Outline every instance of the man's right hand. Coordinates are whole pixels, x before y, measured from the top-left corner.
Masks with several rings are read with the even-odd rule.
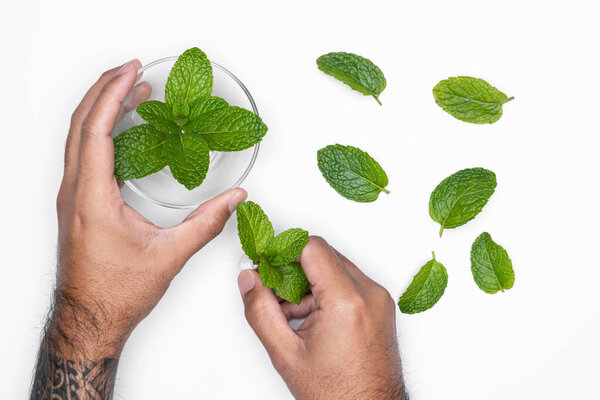
[[[387,291],[364,274],[353,264],[321,238],[311,237],[300,258],[300,262],[311,285],[311,293],[303,298],[300,305],[284,302],[280,304],[272,290],[263,286],[256,271],[242,271],[238,278],[247,320],[265,347],[275,368],[285,381],[294,397],[300,399],[407,399],[402,379],[395,324],[395,303]],[[288,319],[307,317],[296,332],[289,326]]]

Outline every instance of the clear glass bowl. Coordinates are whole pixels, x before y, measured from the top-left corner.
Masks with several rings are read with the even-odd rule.
[[[127,186],[140,196],[162,206],[177,209],[194,208],[206,201],[241,184],[252,168],[258,154],[260,143],[253,147],[239,152],[211,152],[210,163],[206,178],[201,185],[190,191],[174,179],[168,166],[156,173],[140,179],[135,179],[125,182]],[[212,95],[224,98],[229,104],[239,106],[251,110],[258,115],[258,109],[249,91],[239,79],[224,67],[212,61],[214,81]],[[150,63],[142,67],[138,72],[143,73],[142,80],[152,84],[152,93],[149,99],[164,101],[164,89],[170,70],[178,57],[167,57]],[[134,109],[126,115],[115,127],[112,133],[113,137],[121,132],[134,126],[145,123]]]

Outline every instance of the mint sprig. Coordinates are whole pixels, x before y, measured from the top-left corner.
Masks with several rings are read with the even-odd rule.
[[[260,117],[245,109],[229,105],[225,100],[211,96],[213,82],[212,67],[205,54],[196,47],[184,52],[175,63],[169,75],[165,88],[165,102],[153,100],[141,103],[137,109],[138,114],[148,123],[125,131],[114,138],[115,150],[115,178],[122,180],[141,178],[156,172],[168,165],[174,178],[190,191],[201,184],[205,178],[209,167],[210,151],[240,151],[252,147],[261,141],[268,129]]]
[[[253,262],[259,264],[259,275],[264,286],[272,288],[276,295],[290,302],[300,304],[302,298],[307,292],[310,285],[300,265],[295,261],[298,257],[308,242],[308,232],[298,228],[289,229],[274,237],[274,232],[270,221],[260,206],[250,201],[246,201],[239,204],[236,212],[238,224],[238,234],[243,250]]]

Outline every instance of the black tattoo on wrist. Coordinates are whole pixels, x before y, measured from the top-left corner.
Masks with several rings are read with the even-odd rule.
[[[40,352],[35,374],[30,400],[109,400],[113,398],[113,392],[118,362],[116,358],[106,358],[98,361],[86,360],[69,360],[59,357],[43,349]]]

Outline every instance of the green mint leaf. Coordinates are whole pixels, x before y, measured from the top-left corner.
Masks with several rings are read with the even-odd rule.
[[[178,125],[183,125],[187,122],[190,110],[189,105],[181,98],[177,98],[174,103],[173,106],[172,114],[175,121]]]
[[[283,274],[280,268],[272,266],[266,258],[262,258],[258,270],[259,276],[264,286],[274,289],[283,283]]]
[[[371,202],[376,200],[381,192],[390,193],[385,187],[388,183],[388,179],[386,174],[379,164],[367,153],[355,147],[337,144],[328,146],[319,150],[317,154],[318,162],[318,166],[324,178],[339,194],[348,199],[359,202]]]
[[[515,280],[514,271],[512,267],[512,263],[505,249],[493,241],[489,233],[485,232],[476,238],[472,245],[470,259],[471,257],[471,268],[474,279],[479,288],[487,293],[492,294],[512,288]]]
[[[266,247],[268,242],[274,238],[274,231],[273,226],[264,212],[258,204],[248,201],[239,203],[236,211],[238,226],[238,233],[243,251],[255,263],[259,262],[260,255]]]
[[[165,132],[177,133],[181,130],[177,124],[173,122],[173,115],[169,106],[159,101],[152,100],[141,103],[138,107],[137,112],[141,118],[158,129]]]
[[[210,96],[212,91],[213,81],[212,67],[206,55],[199,48],[191,48],[183,53],[175,63],[170,72],[165,88],[165,103],[172,106],[178,97],[189,104],[199,97]]]
[[[413,314],[425,311],[429,309],[435,305],[443,295],[447,285],[448,277],[445,267],[435,259],[435,254],[433,254],[433,259],[428,262],[420,268],[419,272],[414,276],[412,281],[404,293],[400,298],[398,304],[401,312],[408,314]]]
[[[203,114],[198,118],[186,124],[185,131],[200,133],[208,143],[210,149],[216,151],[240,151],[251,147],[260,142],[266,133],[268,129],[260,117],[248,110],[238,107],[230,106],[223,110],[217,110],[213,112],[207,112]]]
[[[293,262],[300,254],[308,242],[308,232],[302,229],[294,228],[282,232],[269,242],[264,250],[263,257],[268,258],[272,266],[279,266]]]
[[[282,282],[273,288],[275,294],[285,300],[293,303],[300,304],[302,298],[307,292],[310,287],[310,284],[303,271],[301,265],[295,262],[290,262],[290,263],[276,267],[282,274]],[[261,262],[261,268],[264,261],[264,258]]]
[[[430,197],[429,208],[429,212],[432,219],[441,225],[439,235],[442,236],[443,230],[461,226],[473,219],[479,214],[495,190],[496,186],[496,175],[491,171],[481,168],[471,168],[462,170],[457,172],[443,180],[434,190]]]
[[[353,89],[365,95],[372,95],[381,106],[381,103],[378,97],[386,86],[386,80],[381,70],[371,61],[355,54],[343,52],[333,52],[321,56],[317,60],[317,64],[319,69],[327,74],[332,76],[344,83],[348,85]]]
[[[137,179],[159,171],[166,166],[164,154],[166,134],[154,127],[148,124],[143,124],[131,128],[121,133],[114,138],[115,164],[114,172],[116,179],[123,180]]]
[[[169,134],[166,139],[166,148],[167,162],[174,178],[189,190],[191,190],[200,185],[205,178],[208,170],[210,158],[210,152],[207,143],[200,135],[192,134]]]
[[[481,79],[465,76],[453,77],[441,81],[434,87],[433,92],[436,103],[444,110],[456,118],[462,121],[479,124],[493,123],[501,118],[503,111],[503,104],[514,99],[512,97],[508,98],[506,95],[485,81]]]
[[[228,103],[222,98],[212,96],[210,97],[202,97],[195,100],[190,104],[189,121],[183,129],[187,132],[193,132],[197,131],[194,127],[193,123],[201,119],[204,121],[198,123],[206,124],[206,118],[213,118],[219,115],[223,111],[230,107]]]

